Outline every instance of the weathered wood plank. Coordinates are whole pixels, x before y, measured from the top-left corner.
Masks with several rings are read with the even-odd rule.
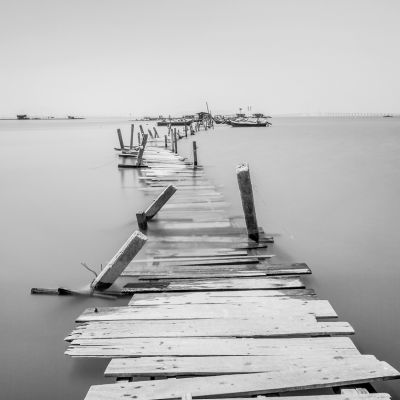
[[[165,338],[135,338],[113,339],[75,339],[64,353],[74,357],[92,357],[119,358],[145,356],[211,356],[234,355],[238,356],[245,355],[280,357],[295,354],[299,356],[313,352],[320,354],[334,355],[338,356],[359,354],[358,350],[350,339],[346,337],[289,338],[250,339],[246,338]]]
[[[76,339],[113,339],[145,337],[235,337],[241,338],[268,337],[300,337],[346,335],[354,334],[353,328],[347,322],[317,322],[313,315],[295,316],[284,316],[266,317],[262,319],[231,319],[227,318],[215,320],[204,319],[200,320],[159,320],[137,321],[115,321],[91,322],[79,325],[74,330],[65,340],[69,341]]]
[[[101,399],[125,399],[129,396],[139,400],[179,399],[184,393],[190,393],[194,398],[220,396],[241,396],[292,391],[337,386],[345,384],[360,383],[385,379],[392,379],[399,378],[399,372],[384,362],[377,362],[373,365],[369,364],[355,367],[329,366],[325,368],[315,367],[303,370],[295,368],[277,372],[270,372],[203,377],[161,380],[92,386],[86,396],[86,400]]]
[[[183,281],[179,280],[167,282],[150,282],[146,285],[145,282],[129,283],[122,289],[123,292],[128,293],[176,291],[196,291],[245,290],[268,290],[296,288],[303,288],[305,284],[296,276],[291,277],[277,276],[272,277],[246,278],[234,278],[187,280]]]
[[[251,373],[264,372],[278,372],[293,369],[305,370],[311,367],[329,368],[330,366],[348,368],[354,365],[375,366],[377,362],[376,358],[370,355],[342,356],[338,357],[312,354],[304,356],[300,358],[295,355],[273,360],[266,356],[228,356],[206,357],[149,357],[127,358],[112,359],[105,372],[105,376],[116,377],[163,376],[198,376]]]

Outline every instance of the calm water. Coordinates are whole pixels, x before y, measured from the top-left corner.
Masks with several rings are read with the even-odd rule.
[[[241,212],[234,167],[245,160],[250,163],[259,222],[267,232],[277,233],[275,252],[284,261],[307,261],[315,274],[308,280],[322,298],[329,298],[342,320],[350,321],[358,333],[354,338],[362,352],[373,354],[400,369],[400,323],[398,319],[400,271],[397,263],[400,258],[400,214],[398,204],[400,189],[400,119],[275,118],[273,127],[264,129],[239,129],[223,127],[195,136],[199,149],[199,161],[206,166],[208,175],[221,189],[231,203],[231,215],[237,215]],[[102,377],[107,361],[97,360],[73,360],[63,355],[65,347],[63,340],[73,326],[73,320],[87,306],[111,304],[100,300],[28,295],[31,287],[79,287],[91,280],[91,275],[79,265],[84,261],[96,268],[107,261],[136,227],[135,212],[144,206],[134,171],[118,171],[112,147],[117,145],[115,128],[122,127],[127,138],[129,124],[127,120],[100,119],[79,121],[0,121],[0,177],[2,190],[0,200],[2,239],[0,243],[2,259],[1,312],[0,382],[3,398],[82,399],[91,384],[109,381]],[[383,387],[400,399],[400,384],[386,383]],[[180,153],[189,154],[190,142],[179,141]],[[110,305],[125,304],[123,299]]]

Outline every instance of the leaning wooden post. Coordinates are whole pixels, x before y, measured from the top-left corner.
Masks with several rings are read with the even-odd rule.
[[[147,237],[138,231],[135,231],[126,242],[119,250],[98,275],[91,284],[91,290],[103,291],[109,288],[115,281],[141,249],[147,240]]]
[[[148,129],[148,133],[151,139],[154,139],[154,137],[150,129]]]
[[[158,138],[160,137],[156,128],[157,127],[153,127],[154,135],[157,139]]]
[[[146,218],[147,220],[151,220],[160,210],[172,196],[176,191],[178,189],[173,185],[169,185],[168,187],[163,190],[163,191],[152,203],[145,211]]]
[[[257,242],[259,241],[259,233],[256,216],[252,187],[248,163],[244,163],[236,167],[237,178],[241,196],[243,211],[244,211],[247,230],[249,238]]]
[[[193,141],[193,154],[194,166],[195,168],[198,164],[197,157],[197,146],[196,141]]]
[[[144,131],[142,125],[139,125],[140,130],[142,135],[144,135]]]
[[[168,146],[168,142],[167,135],[164,135],[165,144],[165,148],[169,147]]]
[[[137,134],[138,142],[139,147],[141,143],[141,135],[139,131]]]
[[[143,211],[136,213],[136,215],[138,226],[141,231],[146,231],[147,229],[147,224],[146,213]]]
[[[121,131],[120,129],[117,129],[117,132],[120,145],[121,150],[125,149],[124,148],[124,144]]]
[[[136,166],[141,166],[142,162],[143,156],[147,142],[148,136],[148,134],[144,134],[143,137],[141,145],[138,153]]]
[[[134,124],[131,124],[131,129],[130,144],[130,149],[133,149],[133,144],[134,128]]]

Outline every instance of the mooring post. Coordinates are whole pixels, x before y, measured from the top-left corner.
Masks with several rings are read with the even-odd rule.
[[[185,128],[185,137],[187,138],[188,137],[187,130],[188,132],[188,128],[186,124],[184,130]]]
[[[174,151],[176,155],[178,153],[177,140],[177,136],[176,127],[174,130],[173,140],[174,138]]]
[[[154,136],[157,138],[159,138],[160,137],[156,128],[157,127],[153,127],[154,132]]]
[[[148,136],[148,134],[144,134],[143,137],[141,145],[138,153],[136,166],[140,166],[142,163],[143,156],[147,142]]]
[[[134,124],[131,124],[131,129],[130,144],[130,149],[133,149],[133,144],[134,128]]]
[[[104,291],[110,287],[124,270],[141,249],[147,240],[147,237],[138,231],[135,231],[126,242],[119,250],[98,275],[91,284],[92,290]]]
[[[147,229],[147,224],[146,213],[143,211],[136,213],[136,215],[138,226],[141,231],[146,231]]]
[[[193,141],[193,154],[194,166],[195,168],[198,164],[197,157],[197,145],[196,141]]]
[[[120,129],[117,129],[117,132],[120,145],[121,150],[124,150],[124,144],[121,131]]]
[[[175,152],[175,143],[174,136],[174,132],[171,128],[171,134],[170,138],[171,146],[171,150],[174,154]]]
[[[169,147],[168,146],[168,142],[167,135],[164,135],[165,144],[165,148]]]
[[[168,187],[164,189],[160,195],[155,199],[149,207],[145,210],[146,220],[151,220],[160,210],[172,196],[177,190],[177,188],[173,185],[169,185]]]
[[[139,125],[140,130],[142,135],[144,135],[144,131],[142,125]]]
[[[154,137],[150,129],[148,129],[148,133],[151,139],[154,139]]]
[[[137,134],[138,142],[138,146],[140,146],[141,142],[141,135],[139,131]]]
[[[250,175],[249,166],[246,162],[245,164],[238,165],[236,169],[238,183],[240,191],[243,209],[245,216],[246,225],[249,238],[257,242],[259,241],[259,233],[254,202],[251,180]]]

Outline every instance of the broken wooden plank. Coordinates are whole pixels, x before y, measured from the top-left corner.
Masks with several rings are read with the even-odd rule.
[[[377,361],[373,364],[351,366],[347,368],[340,366],[316,367],[303,370],[299,369],[292,369],[276,372],[227,375],[218,376],[160,380],[152,381],[91,386],[85,400],[92,400],[102,398],[106,398],[110,400],[119,399],[124,399],[129,396],[139,400],[179,399],[185,393],[191,393],[194,398],[218,396],[241,396],[321,388],[353,383],[360,383],[385,379],[394,379],[399,378],[399,372],[386,363]]]
[[[161,209],[173,195],[176,192],[177,188],[173,185],[169,185],[169,186],[165,188],[162,192],[152,203],[145,211],[146,216],[147,220],[151,220]]]

